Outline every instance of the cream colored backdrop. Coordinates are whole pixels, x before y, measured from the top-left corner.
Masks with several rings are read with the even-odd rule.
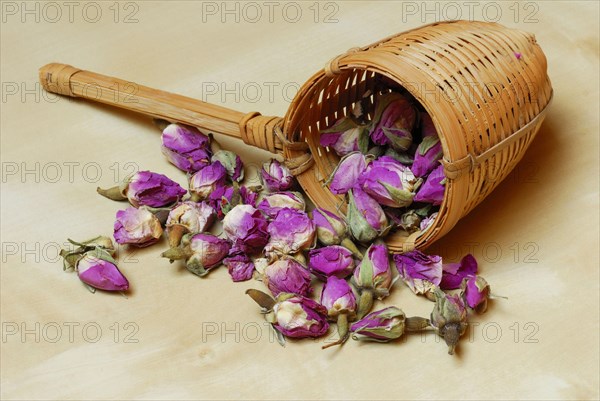
[[[3,399],[220,399],[224,398],[309,399],[487,399],[598,398],[599,341],[598,130],[598,3],[590,1],[451,2],[373,1],[279,2],[159,1],[35,2],[3,1],[1,32],[1,147],[2,169],[1,210],[2,257],[1,278],[1,395]],[[103,293],[89,294],[73,274],[64,274],[56,252],[67,237],[81,239],[110,231],[118,204],[96,196],[95,186],[110,186],[135,168],[162,172],[185,184],[185,177],[162,158],[158,133],[148,118],[83,101],[74,101],[41,92],[36,69],[49,62],[57,61],[247,111],[257,110],[266,115],[282,115],[298,87],[330,58],[353,47],[438,19],[457,18],[499,21],[534,33],[546,54],[556,96],[545,123],[517,170],[482,204],[431,249],[454,261],[471,248],[494,291],[510,299],[493,302],[487,314],[477,317],[457,356],[451,358],[435,336],[412,336],[392,345],[348,343],[343,349],[321,351],[322,341],[289,342],[284,349],[274,342],[255,304],[243,292],[248,288],[263,288],[257,281],[233,284],[223,267],[202,280],[158,258],[166,243],[132,253],[121,251],[120,265],[134,287],[128,298]],[[399,283],[384,304],[401,306],[409,315],[429,315],[432,305]],[[269,155],[231,140],[222,141],[243,156],[252,170]]]

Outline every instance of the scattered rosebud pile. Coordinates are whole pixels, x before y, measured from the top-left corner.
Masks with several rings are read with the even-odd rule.
[[[440,163],[441,145],[431,119],[407,96],[391,93],[376,98],[376,109],[370,122],[359,112],[338,121],[321,135],[321,145],[331,147],[342,159],[328,182],[331,192],[348,197],[347,215],[343,217],[334,211],[317,208],[308,213],[306,202],[286,164],[275,160],[265,163],[259,173],[262,185],[244,185],[244,166],[239,156],[222,148],[214,138],[185,125],[162,123],[162,151],[168,161],[188,175],[188,191],[161,173],[138,171],[114,188],[97,190],[101,195],[114,200],[127,200],[131,206],[117,212],[113,234],[116,242],[126,246],[145,247],[158,243],[165,236],[169,247],[161,256],[184,266],[196,276],[203,277],[224,264],[233,281],[260,280],[271,295],[255,289],[246,291],[259,305],[283,345],[286,338],[323,337],[332,323],[336,323],[339,339],[322,348],[344,344],[348,338],[386,342],[399,338],[405,333],[431,330],[443,337],[452,353],[466,328],[469,312],[485,313],[491,288],[477,273],[477,261],[469,254],[458,263],[442,264],[442,257],[415,251],[391,256],[382,237],[394,229],[410,233],[426,230],[434,219],[444,196],[444,173]],[[112,239],[100,236],[85,242],[71,242],[77,248],[62,251],[65,269],[76,270],[80,280],[91,288],[109,291],[127,291],[130,284],[117,267]],[[410,290],[435,302],[430,317],[406,317],[403,311],[393,305],[372,312],[373,305],[389,295],[399,278]],[[217,221],[222,223],[223,236],[210,233]],[[319,281],[323,283],[320,295],[314,288]]]

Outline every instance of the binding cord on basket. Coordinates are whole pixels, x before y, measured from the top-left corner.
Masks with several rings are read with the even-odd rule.
[[[328,78],[341,73],[341,70],[339,66],[341,59],[349,54],[358,52],[362,50],[360,47],[353,47],[346,52],[339,55],[330,60],[325,66],[324,69],[325,74]]]
[[[273,153],[280,154],[285,150],[294,151],[304,151],[308,150],[308,143],[300,141],[298,142],[293,142],[287,139],[282,130],[282,126],[283,120],[279,117],[262,116],[259,112],[250,112],[240,122],[240,129],[242,138],[245,143],[267,150]],[[290,170],[293,175],[298,175],[303,173],[312,167],[314,163],[312,155],[308,152],[304,152],[299,156],[287,159],[283,162]]]

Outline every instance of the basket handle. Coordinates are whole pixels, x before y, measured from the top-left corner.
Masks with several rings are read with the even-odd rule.
[[[145,114],[153,117],[184,124],[242,139],[246,143],[276,153],[282,152],[283,148],[281,129],[282,118],[278,117],[262,116],[259,112],[244,113],[191,98],[143,86],[136,83],[83,70],[65,64],[51,63],[40,68],[39,77],[41,84],[47,91],[67,96],[84,98]]]

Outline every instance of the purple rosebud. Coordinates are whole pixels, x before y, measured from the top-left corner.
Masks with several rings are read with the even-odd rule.
[[[463,279],[467,277],[476,275],[478,267],[478,263],[472,254],[468,254],[463,257],[459,263],[444,264],[443,267],[441,282],[439,283],[439,287],[444,290],[451,290],[460,288]]]
[[[434,126],[430,116],[424,112],[422,115],[422,141],[418,146],[415,155],[413,163],[411,167],[412,171],[416,177],[423,177],[427,175],[435,168],[439,165],[439,161],[443,155],[442,145]]]
[[[358,178],[358,183],[365,192],[382,205],[396,208],[405,207],[411,204],[413,199],[413,188],[416,180],[409,167],[403,165],[391,157],[386,156],[382,156],[368,165],[366,169]]]
[[[401,278],[412,291],[416,294],[427,294],[440,284],[442,277],[442,257],[435,255],[427,255],[417,250],[401,254],[394,255],[395,264]]]
[[[484,313],[487,309],[487,305],[490,294],[490,286],[484,278],[480,276],[470,276],[465,278],[461,286],[462,297],[466,305],[467,305],[478,313]]]
[[[240,157],[231,151],[223,150],[219,150],[215,152],[211,158],[212,163],[218,162],[225,168],[230,179],[235,182],[241,182],[244,178],[244,170],[243,163]]]
[[[368,249],[363,259],[354,272],[353,279],[359,289],[368,289],[374,291],[374,295],[380,299],[388,295],[392,284],[392,272],[390,267],[389,254],[387,247],[384,243],[374,243]]]
[[[141,171],[134,174],[126,180],[125,188],[122,192],[126,193],[127,198],[132,205],[136,207],[142,206],[161,207],[171,204],[179,200],[187,192],[181,186],[164,175],[147,171]]]
[[[412,137],[410,133],[414,126],[416,121],[416,110],[413,104],[405,97],[396,93],[392,93],[381,96],[377,99],[377,103],[373,119],[374,127],[370,134],[372,141],[378,145],[390,145],[395,148],[401,150],[407,150],[412,143]]]
[[[440,165],[431,172],[424,183],[419,189],[413,200],[416,202],[425,202],[440,206],[444,198],[446,178],[443,165]]]
[[[348,206],[347,217],[350,232],[355,239],[360,242],[369,243],[379,236],[385,235],[389,229],[387,217],[385,213],[377,201],[372,198],[365,192],[358,187],[349,192],[350,201]]]
[[[254,189],[245,186],[241,186],[240,189],[240,194],[242,203],[250,205],[255,206],[259,196],[259,193]]]
[[[262,211],[271,218],[274,218],[281,209],[288,208],[304,211],[305,209],[305,202],[301,194],[297,192],[278,192],[265,194],[258,200],[257,208]]]
[[[291,293],[305,296],[309,296],[312,292],[310,273],[298,262],[290,258],[284,258],[276,261],[267,266],[264,271],[263,280],[274,296],[284,293]]]
[[[254,268],[254,264],[250,258],[245,254],[239,254],[227,258],[223,260],[223,264],[228,268],[228,271],[232,278],[233,282],[247,281],[253,277]]]
[[[367,127],[357,125],[353,120],[347,117],[344,117],[336,122],[331,128],[323,131],[320,136],[320,145],[324,147],[331,147],[339,156],[343,156],[352,152],[358,152],[367,153],[369,144],[368,135]]]
[[[193,200],[203,200],[208,198],[212,192],[214,192],[225,186],[227,171],[223,165],[220,162],[216,161],[209,165],[205,166],[193,175],[190,179],[190,191],[196,199]]]
[[[321,295],[321,304],[327,309],[329,317],[337,317],[340,313],[352,314],[356,311],[356,297],[350,286],[346,280],[333,276],[329,276],[323,288]]]
[[[265,216],[261,212],[250,205],[237,205],[226,215],[223,221],[223,228],[226,235],[233,243],[233,247],[236,252],[241,252],[251,254],[261,252],[267,243],[269,238],[268,227],[268,223]]]
[[[339,278],[344,278],[352,274],[355,266],[355,262],[351,251],[342,246],[336,245],[332,245],[321,248],[315,249],[309,251],[309,260],[308,267],[311,272],[321,279],[331,276],[335,276]]]
[[[139,247],[143,247],[151,245],[155,243],[161,238],[163,231],[161,224],[157,217],[145,208],[137,209],[133,207],[129,207],[124,210],[119,210],[116,214],[116,220],[114,224],[114,237],[117,243],[134,245]]]
[[[163,130],[162,137],[162,152],[170,162],[183,171],[193,173],[199,170],[210,163],[211,152],[209,146],[209,138],[193,127],[175,124],[170,124]]]
[[[329,324],[327,321],[327,309],[313,300],[302,296],[287,294],[282,294],[273,308],[275,322],[273,326],[285,336],[292,338],[305,338],[309,337],[314,338],[324,335],[329,330]]]
[[[335,245],[340,244],[347,234],[348,228],[344,220],[335,214],[327,210],[319,208],[317,208],[312,211],[312,218],[316,228],[317,239],[324,245]]]
[[[220,238],[208,233],[199,233],[192,236],[189,240],[189,248],[191,252],[191,256],[186,260],[186,267],[193,273],[200,276],[204,276],[211,269],[220,265],[225,257],[227,256],[230,250],[230,243],[226,240]]]
[[[329,186],[331,192],[338,195],[347,193],[351,188],[355,186],[359,177],[365,170],[367,166],[367,161],[364,155],[358,151],[347,155],[342,158],[330,177]]]
[[[404,334],[406,317],[403,311],[397,308],[392,306],[370,313],[360,320],[352,324],[351,329],[353,333],[353,339],[357,340],[370,339],[385,342],[401,337]]]
[[[423,219],[421,222],[419,227],[421,231],[425,231],[426,230],[432,225],[438,214],[438,212],[434,212],[429,216]]]
[[[294,254],[301,250],[310,248],[315,243],[315,225],[305,212],[294,209],[287,208],[283,208],[271,222],[268,227],[268,231],[270,235],[270,239],[265,248],[266,253]]]
[[[434,293],[436,299],[436,303],[430,317],[431,324],[435,329],[438,335],[443,337],[448,347],[448,353],[452,355],[460,337],[465,333],[467,326],[467,313],[465,305],[459,296],[446,294],[440,289],[436,287]]]
[[[82,282],[94,288],[109,291],[126,291],[129,287],[129,283],[125,276],[120,272],[112,258],[105,252],[96,252],[92,251],[87,253],[77,261],[76,267],[78,276]]]
[[[198,203],[196,202],[186,201],[179,204],[170,211],[166,223],[166,231],[170,247],[174,247],[178,246],[182,236],[187,233],[197,233],[207,231],[214,222],[216,216],[216,212],[214,208],[205,202]]]
[[[294,182],[294,178],[289,169],[278,161],[272,158],[269,162],[263,164],[261,171],[261,177],[263,184],[268,191],[273,192],[285,191],[291,188]]]

